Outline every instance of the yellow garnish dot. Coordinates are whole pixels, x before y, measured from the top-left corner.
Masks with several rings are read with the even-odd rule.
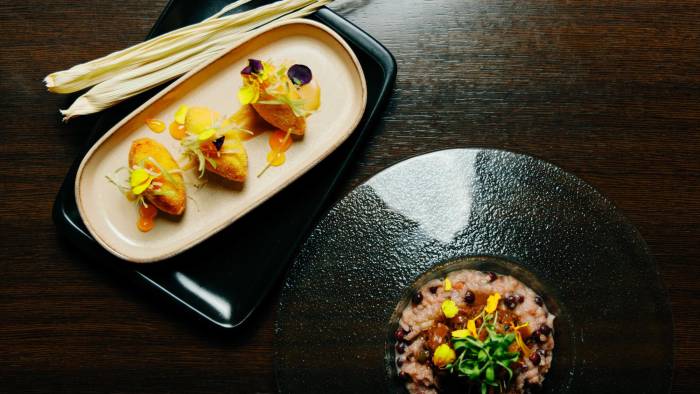
[[[146,123],[150,130],[151,130],[156,133],[160,133],[164,131],[166,127],[165,123],[163,121],[155,119],[148,119],[147,118]]]
[[[442,344],[436,348],[433,355],[433,364],[439,367],[443,367],[451,363],[456,359],[456,355],[454,350],[447,344]]]
[[[130,177],[130,186],[135,187],[147,181],[150,176],[150,175],[146,170],[141,168],[138,168],[131,172]]]
[[[186,116],[188,112],[189,108],[188,106],[184,105],[180,105],[176,112],[174,116],[175,122],[181,125],[185,123]]]
[[[496,292],[488,297],[487,302],[487,304],[485,308],[485,312],[488,313],[493,313],[496,309],[500,300],[501,296],[498,292]]]
[[[452,284],[449,278],[445,278],[444,283],[444,290],[447,291],[451,291],[452,289]]]
[[[451,332],[452,337],[455,338],[459,339],[464,338],[470,335],[470,333],[468,329],[459,329],[461,330],[456,330]]]
[[[285,153],[280,151],[275,150],[271,150],[267,155],[267,160],[270,165],[275,166],[279,166],[283,164],[286,160]]]
[[[468,320],[467,325],[467,329],[471,335],[475,338],[479,337],[476,329],[476,324],[474,319],[470,319],[472,320]]]
[[[238,92],[238,96],[239,102],[243,105],[254,103],[258,101],[259,97],[259,89],[257,84],[247,84],[240,88]]]
[[[198,135],[198,140],[200,141],[204,141],[208,140],[216,134],[216,129],[212,128],[209,128]]]
[[[454,301],[449,299],[442,302],[441,307],[443,313],[447,318],[451,318],[455,316],[456,316],[459,311],[459,309],[456,305]]]

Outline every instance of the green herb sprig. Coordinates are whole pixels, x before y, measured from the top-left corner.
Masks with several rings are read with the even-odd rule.
[[[481,383],[481,393],[486,394],[489,386],[504,389],[513,376],[513,372],[510,368],[510,364],[516,362],[520,356],[520,351],[508,352],[508,348],[515,340],[515,335],[511,333],[503,334],[496,332],[493,324],[484,322],[480,328],[485,328],[489,336],[483,341],[470,336],[462,338],[452,338],[453,347],[458,356],[455,361],[444,368],[451,372],[467,378],[472,381]],[[499,366],[508,373],[508,377],[502,381],[497,379],[496,371]]]

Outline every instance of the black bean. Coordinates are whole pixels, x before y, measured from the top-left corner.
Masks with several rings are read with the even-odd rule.
[[[539,327],[538,331],[543,335],[548,336],[551,332],[551,328],[545,324],[543,324]]]
[[[468,290],[467,290],[465,294],[464,299],[467,304],[473,304],[475,301],[475,295],[472,291]]]
[[[400,367],[402,366],[404,361],[403,360],[402,358],[398,358],[396,361],[397,366]]]
[[[535,296],[534,301],[538,306],[543,306],[543,299],[539,296]]]
[[[506,331],[508,331],[510,327],[510,325],[508,324],[504,324],[503,326],[503,330]]]
[[[412,303],[415,305],[417,305],[421,303],[423,299],[423,296],[421,292],[419,291],[415,293],[412,298]]]
[[[422,350],[421,353],[420,351],[416,357],[416,360],[420,363],[425,363],[430,357],[430,352],[427,350]]]
[[[407,333],[403,328],[400,327],[395,331],[394,336],[397,341],[402,341]]]
[[[517,297],[517,301],[519,304],[524,302],[524,296],[520,294],[515,297]]]
[[[517,303],[517,299],[516,297],[512,295],[509,295],[505,297],[504,303],[509,309],[513,309],[516,307]]]
[[[489,282],[492,282],[496,280],[497,279],[497,275],[493,272],[489,272],[485,273],[488,275]]]
[[[543,349],[539,349],[536,351],[541,357],[542,358],[546,357],[546,351]]]
[[[402,354],[405,352],[406,348],[406,344],[404,342],[400,342],[396,344],[395,349],[398,354]]]
[[[438,286],[432,286],[434,287],[430,287],[429,290],[432,294],[435,294],[437,292]]]
[[[537,366],[539,365],[541,361],[541,357],[540,356],[537,352],[534,352],[530,354],[529,359],[535,366]]]
[[[399,374],[399,378],[406,381],[410,380],[410,375],[404,371],[401,371]]]

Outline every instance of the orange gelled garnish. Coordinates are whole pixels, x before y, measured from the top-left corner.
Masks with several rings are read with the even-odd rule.
[[[150,119],[150,118],[146,120],[147,127],[148,126],[153,132],[158,133],[160,133],[164,131],[166,127],[165,123],[163,121],[155,119]]]
[[[186,129],[185,125],[181,124],[179,124],[175,121],[174,121],[170,124],[169,131],[171,136],[175,139],[180,140],[185,137],[186,133]]]
[[[151,230],[154,226],[154,219],[157,214],[157,208],[152,203],[147,205],[139,205],[139,218],[137,222],[137,226],[139,230],[143,232],[147,232]]]
[[[281,130],[277,130],[270,135],[269,140],[269,145],[273,151],[284,152],[291,146],[292,140],[289,133],[287,133]]]
[[[286,160],[284,151],[271,150],[267,155],[267,160],[270,166],[279,166],[283,164]]]

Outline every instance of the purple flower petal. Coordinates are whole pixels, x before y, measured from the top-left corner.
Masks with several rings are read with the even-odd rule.
[[[217,151],[220,151],[223,145],[225,138],[225,136],[221,136],[213,141],[213,143]]]
[[[294,84],[300,86],[304,85],[308,83],[312,80],[312,73],[309,67],[300,64],[296,64],[288,68],[287,75]]]
[[[248,59],[249,63],[240,73],[244,75],[257,74],[261,73],[263,70],[263,65],[261,61],[256,59]]]

